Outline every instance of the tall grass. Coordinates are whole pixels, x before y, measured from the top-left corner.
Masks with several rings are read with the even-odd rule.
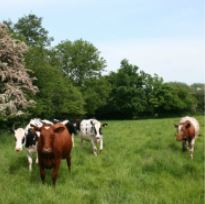
[[[194,160],[190,160],[188,152],[182,152],[180,143],[175,141],[175,131],[173,124],[178,121],[178,118],[166,119],[160,119],[113,121],[108,121],[109,126],[104,129],[104,150],[97,158],[92,155],[91,146],[90,142],[84,142],[81,148],[80,141],[76,136],[76,145],[72,153],[72,169],[70,174],[64,160],[62,160],[55,190],[52,188],[51,183],[50,169],[46,173],[46,184],[42,186],[39,174],[38,166],[34,165],[33,171],[29,174],[26,155],[26,151],[18,153],[14,151],[15,142],[12,134],[4,132],[0,135],[0,203],[5,204],[10,203],[33,204],[50,203],[99,204],[139,204],[200,204],[204,202],[204,122],[203,117],[198,117],[201,128],[201,134],[196,143],[194,155]]]

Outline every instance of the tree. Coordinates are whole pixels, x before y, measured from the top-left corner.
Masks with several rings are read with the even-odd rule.
[[[27,51],[27,46],[22,42],[12,39],[5,24],[0,24],[0,115],[5,117],[6,116],[18,115],[23,113],[28,107],[34,104],[34,101],[30,100],[28,96],[36,94],[38,90],[37,86],[34,86],[32,82],[35,79],[30,77],[24,65],[23,61],[25,52]]]
[[[102,107],[107,104],[107,101],[110,93],[111,87],[111,86],[106,77],[101,77],[98,79],[90,79],[86,81],[84,86],[81,89],[85,102],[85,108],[87,116],[94,117],[92,116],[96,116],[96,112]]]
[[[67,40],[63,42],[56,46],[53,50],[53,54],[51,57],[52,61],[52,65],[53,64],[57,66],[72,80],[75,85],[79,86],[83,86],[83,85],[87,79],[99,77],[100,76],[102,71],[105,66],[105,60],[101,57],[100,56],[100,52],[90,43],[86,41],[82,40],[77,40],[73,42]]]
[[[133,118],[143,116],[150,116],[154,117],[161,116],[175,115],[191,113],[195,113],[197,105],[195,95],[194,97],[193,92],[190,87],[185,84],[181,83],[164,83],[162,78],[157,75],[152,76],[148,74],[143,71],[140,71],[138,67],[129,63],[125,58],[121,63],[120,69],[116,73],[112,72],[107,78],[110,83],[111,89],[109,96],[107,98],[107,104],[101,107],[97,110],[98,114],[102,117],[117,118]]]
[[[165,83],[169,91],[169,95],[170,93],[171,97],[169,97],[169,100],[166,100],[167,105],[164,107],[169,106],[170,111],[176,115],[179,114],[194,113],[196,112],[197,104],[196,98],[194,97],[193,92],[189,86],[187,84],[179,82],[168,82],[170,83]]]
[[[144,74],[144,84],[143,88],[145,92],[146,104],[145,102],[146,106],[144,113],[143,114],[147,116],[155,116],[153,117],[159,116],[159,114],[161,111],[161,109],[166,102],[165,101],[165,95],[167,90],[164,85],[163,83],[163,79],[157,75],[152,76],[148,74]]]
[[[193,95],[194,95],[197,101],[197,112],[201,113],[203,114],[205,110],[204,101],[205,103],[205,84],[199,83],[196,83],[194,84],[191,85],[192,92],[193,90]]]
[[[29,14],[28,16],[25,16],[19,19],[17,23],[12,26],[11,23],[12,22],[8,22],[10,29],[13,29],[14,34],[15,32],[16,38],[17,38],[25,42],[29,46],[38,47],[42,47],[49,46],[51,42],[53,39],[52,37],[48,37],[48,31],[44,28],[42,26],[42,18],[40,18],[33,14]]]
[[[107,111],[106,115],[112,115],[112,117],[123,118],[130,118],[138,116],[145,111],[146,105],[146,97],[144,89],[146,73],[139,71],[139,69],[137,66],[129,64],[127,59],[125,59],[121,61],[121,66],[117,73],[112,72],[109,77],[109,80],[112,88],[109,97],[108,101],[108,105],[103,110]]]
[[[72,82],[61,72],[56,67],[49,64],[49,60],[47,50],[39,48],[34,47],[29,50],[26,56],[26,62],[28,67],[33,70],[34,73],[38,79],[36,83],[40,90],[35,99],[37,103],[35,107],[30,110],[31,114],[36,117],[46,118],[50,119],[57,118],[68,118],[76,116],[80,116],[84,114],[84,100],[81,93],[78,88],[73,86]]]

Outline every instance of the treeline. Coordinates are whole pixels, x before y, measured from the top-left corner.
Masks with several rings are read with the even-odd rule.
[[[16,58],[9,57],[9,50],[13,50],[13,55],[18,52],[11,49],[15,48],[6,47],[8,43],[1,43],[6,41],[1,29],[0,38],[0,67],[1,71],[0,92],[0,102],[1,120],[26,117],[55,118],[94,117],[102,119],[128,119],[142,117],[157,117],[190,114],[203,113],[204,107],[204,84],[195,83],[190,86],[184,83],[176,82],[165,83],[162,78],[157,75],[153,76],[141,70],[135,65],[130,64],[127,59],[122,59],[121,64],[117,71],[103,76],[103,72],[106,67],[106,62],[96,47],[91,43],[85,40],[80,39],[75,41],[66,40],[53,47],[49,46],[54,38],[48,36],[48,31],[42,27],[42,19],[33,14],[21,18],[15,23],[8,21],[3,22],[6,26],[10,37],[15,40],[14,47],[23,42],[27,45],[27,50],[26,54],[19,54],[19,58],[18,63],[22,63],[26,69],[32,82],[32,88],[30,84],[25,85],[27,79],[23,81],[10,76],[8,72],[18,72],[18,66],[13,62]],[[16,90],[11,91],[9,96],[6,91],[9,85],[19,85],[18,91],[21,90],[26,96],[18,100],[26,100],[35,102],[25,106],[15,101],[18,95]],[[39,91],[35,89],[35,93],[30,90],[37,87]],[[9,108],[12,101],[13,109]],[[3,75],[3,71],[8,73]],[[24,88],[20,88],[24,84]]]

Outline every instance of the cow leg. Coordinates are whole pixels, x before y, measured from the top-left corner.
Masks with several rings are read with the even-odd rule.
[[[182,142],[182,150],[183,152],[187,150],[187,142],[188,141],[184,140]]]
[[[38,164],[39,162],[38,157],[38,153],[36,153],[36,158],[35,163]]]
[[[82,148],[83,139],[81,135],[80,134],[80,140],[81,146]]]
[[[72,147],[74,147],[74,134],[72,134]]]
[[[28,152],[27,156],[29,165],[29,171],[32,171],[32,164],[33,160],[32,162],[32,157],[30,153]]]
[[[93,139],[91,139],[92,146],[94,155],[97,156],[97,148]]]
[[[40,165],[40,174],[41,180],[44,185],[45,182],[45,168]]]
[[[36,158],[35,163],[38,164],[39,163],[38,158],[38,156],[36,156]]]
[[[190,158],[193,159],[193,155],[194,149],[195,139],[193,139],[189,142],[189,146]]]
[[[60,165],[61,160],[59,159],[55,161],[55,167],[53,168],[52,175],[52,180],[53,186],[55,186],[57,178]]]
[[[69,171],[71,171],[71,156],[70,155],[66,158],[67,164]]]
[[[103,149],[103,138],[101,138],[100,141],[100,151],[104,150]]]

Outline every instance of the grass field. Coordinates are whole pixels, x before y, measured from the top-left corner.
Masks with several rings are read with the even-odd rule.
[[[91,146],[90,142],[84,142],[82,149],[80,146],[80,141],[78,137],[75,138],[76,145],[72,153],[72,170],[69,174],[66,164],[66,161],[62,161],[58,179],[55,190],[52,188],[51,183],[50,171],[48,170],[46,175],[46,185],[41,184],[38,166],[34,165],[33,173],[29,173],[26,155],[26,151],[16,153],[14,149],[15,142],[11,133],[0,132],[0,203],[5,204],[52,204],[70,203],[75,204],[162,204],[200,204],[204,203],[204,117],[197,117],[200,123],[201,129],[201,134],[196,143],[193,162],[190,160],[188,152],[184,153],[181,150],[181,143],[175,141],[175,131],[173,124],[178,122],[179,118],[163,119],[132,120],[116,121],[107,121],[109,125],[104,130],[104,150],[97,158],[92,155]]]

